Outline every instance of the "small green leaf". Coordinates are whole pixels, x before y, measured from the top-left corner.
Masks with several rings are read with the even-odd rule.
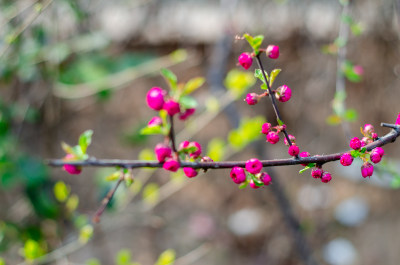
[[[129,250],[127,249],[121,249],[117,254],[115,260],[116,265],[130,265],[131,261],[131,254]]]
[[[177,78],[175,74],[171,71],[165,68],[163,68],[162,70],[161,68],[161,73],[167,82],[170,87],[172,91],[175,91],[177,87]]]
[[[264,83],[266,83],[265,78],[264,80],[264,75],[262,73],[261,69],[256,69],[254,75],[254,76],[260,80]],[[268,78],[268,74],[265,70],[264,72],[267,79],[267,81],[269,81]]]
[[[155,160],[156,158],[153,150],[148,148],[141,150],[138,156],[139,159],[142,160]]]
[[[334,126],[340,124],[342,122],[340,117],[337,115],[331,115],[327,117],[326,122],[329,125]]]
[[[190,94],[203,85],[205,81],[205,78],[201,77],[197,77],[190,80],[185,84],[183,91],[183,95],[187,95]]]
[[[244,140],[239,132],[235,130],[232,130],[228,135],[228,141],[231,147],[237,150],[238,150],[244,147],[245,143]]]
[[[84,154],[85,154],[88,147],[91,143],[92,136],[93,134],[93,130],[88,130],[84,132],[80,135],[79,142],[79,146],[80,146],[83,153]]]
[[[162,127],[158,125],[153,125],[155,126],[148,126],[142,129],[140,132],[141,135],[152,135],[163,134],[163,132]]]
[[[3,258],[0,257],[0,265],[6,265],[6,264]]]
[[[64,142],[62,142],[61,145],[63,150],[68,154],[73,154],[74,151],[73,151],[72,147]]]
[[[42,248],[38,242],[31,239],[29,239],[25,242],[24,246],[23,253],[26,260],[29,261],[33,260],[40,257],[40,256],[44,255],[45,251]]]
[[[264,83],[262,84],[261,84],[260,88],[264,90],[268,90],[268,88],[266,84]]]
[[[71,212],[72,212],[76,210],[79,204],[79,198],[76,194],[72,194],[71,197],[70,195],[66,202],[66,207],[70,213]]]
[[[251,45],[255,53],[257,54],[259,53],[259,49],[263,41],[264,37],[263,35],[259,35],[254,37],[253,36],[253,40]]]
[[[193,97],[187,96],[182,96],[179,101],[179,102],[185,109],[189,109],[196,108],[197,106],[197,102]]]
[[[357,120],[358,118],[358,114],[356,110],[354,109],[348,109],[344,114],[344,119],[350,122],[353,122]]]
[[[81,243],[85,244],[90,240],[93,235],[93,226],[89,224],[87,224],[80,229],[79,240]]]
[[[270,80],[269,82],[271,88],[272,86],[274,81],[281,71],[281,69],[275,69],[271,72],[270,76]]]
[[[245,189],[248,185],[248,181],[246,181],[244,182],[239,185],[239,189]]]
[[[159,187],[156,183],[150,183],[146,185],[143,190],[143,200],[144,202],[149,204],[152,205],[158,202],[159,196],[160,196]]]
[[[105,177],[105,180],[108,181],[113,181],[118,180],[121,176],[121,171],[118,171],[114,172],[111,174]]]
[[[169,249],[160,254],[160,255],[155,265],[172,265],[175,261],[175,259],[176,255],[174,250],[170,249]]]
[[[367,151],[365,147],[362,147],[360,151],[360,153],[365,154],[366,152]]]
[[[316,163],[310,163],[298,172],[300,173],[300,174],[311,168],[314,168],[316,165]]]
[[[226,148],[226,144],[224,140],[217,138],[213,138],[208,144],[207,150],[207,155],[215,161],[220,161],[224,159]]]
[[[54,194],[56,199],[60,202],[64,202],[66,201],[68,197],[70,192],[70,188],[62,181],[58,181],[54,186]]]
[[[281,126],[285,125],[284,124],[284,122],[282,120],[278,119],[277,120],[278,124]]]
[[[360,156],[360,152],[356,150],[352,150],[350,153],[354,159],[355,158],[356,158]]]
[[[247,71],[242,71],[235,69],[230,71],[229,72],[224,80],[224,84],[234,97],[237,98],[241,97],[247,90],[248,89],[255,84],[256,80],[253,75],[253,74]]]
[[[351,30],[354,36],[358,36],[362,34],[363,30],[363,27],[358,23],[353,23],[350,27]]]

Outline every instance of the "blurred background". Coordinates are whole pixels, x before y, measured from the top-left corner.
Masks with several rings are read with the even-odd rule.
[[[89,128],[95,132],[88,153],[95,158],[153,159],[153,146],[162,140],[161,136],[142,136],[139,132],[156,113],[146,107],[144,97],[153,86],[168,87],[159,73],[162,68],[171,69],[182,83],[199,76],[207,77],[207,83],[194,93],[200,106],[191,120],[177,124],[178,140],[196,140],[203,146],[204,153],[216,160],[246,160],[252,156],[267,159],[288,157],[283,143],[272,146],[259,134],[261,123],[266,120],[275,124],[274,114],[268,100],[250,108],[243,100],[246,92],[258,92],[260,83],[253,76],[254,66],[246,72],[236,65],[238,55],[251,50],[246,42],[234,38],[244,33],[265,35],[263,46],[280,45],[280,56],[278,60],[263,59],[268,71],[277,68],[283,69],[274,86],[285,84],[293,90],[292,100],[279,106],[289,133],[295,135],[301,150],[319,155],[347,151],[349,137],[361,136],[359,127],[371,122],[379,136],[389,133],[389,129],[380,127],[381,122],[394,123],[399,112],[400,32],[398,0],[339,1],[285,0],[266,1],[214,0],[203,1],[163,0],[102,1],[84,0],[0,0],[0,264],[88,264],[168,264],[175,258],[175,264],[399,264],[400,214],[397,210],[400,184],[399,166],[400,150],[397,142],[384,147],[386,156],[371,178],[362,179],[359,162],[345,169],[337,161],[324,166],[334,177],[328,185],[312,178],[309,171],[299,175],[300,166],[267,168],[274,182],[270,187],[240,190],[229,178],[229,170],[213,170],[189,180],[180,172],[171,175],[161,170],[134,170],[135,181],[132,186],[120,188],[98,224],[92,224],[91,219],[114,182],[106,180],[114,169],[84,168],[82,175],[69,175],[60,168],[48,168],[44,160],[65,156],[60,143],[76,144],[81,133]]]

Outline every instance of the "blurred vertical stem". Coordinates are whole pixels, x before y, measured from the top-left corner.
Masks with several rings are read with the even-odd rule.
[[[345,77],[343,71],[343,67],[345,63],[346,59],[347,51],[347,44],[350,32],[350,28],[345,18],[350,15],[350,9],[352,0],[346,1],[340,1],[343,7],[342,12],[340,18],[340,24],[338,40],[337,68],[336,81],[336,91],[335,95],[334,104],[338,104],[338,107],[336,109],[340,110],[340,113],[335,113],[341,117],[343,117],[346,110],[346,102],[345,104],[346,90]],[[345,136],[349,141],[351,138],[351,132],[349,124],[345,119],[341,119],[341,123]],[[342,97],[339,95],[344,95],[344,99],[336,100]]]

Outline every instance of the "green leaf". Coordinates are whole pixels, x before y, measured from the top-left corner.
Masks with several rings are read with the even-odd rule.
[[[68,154],[73,154],[74,151],[73,151],[72,147],[64,142],[62,142],[61,145],[63,150]]]
[[[117,254],[115,260],[116,265],[130,265],[131,261],[131,254],[129,250],[127,249],[121,249]]]
[[[179,99],[179,103],[186,109],[190,109],[198,107],[197,106],[197,102],[193,97],[187,96],[183,96]]]
[[[153,150],[148,148],[141,150],[138,156],[139,159],[142,160],[155,160],[156,158]]]
[[[118,171],[114,172],[111,174],[105,177],[105,180],[108,181],[113,181],[118,180],[121,176],[121,171]]]
[[[79,198],[76,194],[72,194],[71,197],[70,195],[66,202],[66,207],[70,213],[71,212],[72,212],[76,210],[79,204]]]
[[[238,98],[242,96],[249,88],[255,84],[256,80],[253,75],[253,74],[247,71],[242,71],[235,69],[230,71],[229,72],[224,80],[224,84],[230,93],[236,98]]]
[[[248,181],[246,181],[244,182],[239,185],[239,189],[245,189],[248,185]]]
[[[87,224],[80,229],[79,240],[81,243],[85,244],[90,240],[93,235],[93,226],[89,224]]]
[[[232,148],[238,150],[244,147],[245,143],[244,140],[239,132],[235,130],[232,130],[228,135],[228,142]]]
[[[165,68],[161,69],[161,71],[162,76],[165,78],[165,79],[170,87],[172,91],[175,91],[177,87],[177,78],[175,74],[171,71]]]
[[[56,199],[60,202],[64,202],[66,201],[68,197],[70,192],[70,188],[62,181],[58,181],[54,186],[54,194]]]
[[[6,264],[3,258],[0,257],[0,265],[6,265]]]
[[[243,34],[244,38],[248,41],[249,44],[252,48],[255,54],[257,54],[259,53],[259,49],[261,45],[264,38],[264,36],[262,35],[258,35],[254,37],[248,34]]]
[[[266,83],[266,82],[262,73],[261,69],[256,69],[254,75],[254,76],[260,80],[264,83]],[[268,79],[268,75],[267,71],[264,71],[265,75],[267,79],[267,81],[269,81]]]
[[[269,83],[271,88],[272,86],[274,81],[281,71],[281,69],[274,69],[271,73],[269,79],[270,79]]]
[[[190,94],[203,85],[205,81],[205,78],[201,77],[197,77],[190,80],[185,84],[183,91],[183,95],[187,95]]]
[[[284,124],[284,122],[282,120],[278,119],[277,120],[278,124],[281,126],[285,125]]]
[[[358,74],[354,69],[354,65],[351,62],[347,61],[346,61],[342,67],[342,71],[345,76],[349,81],[354,82],[361,82],[362,80],[362,75]]]
[[[331,115],[327,117],[326,122],[329,125],[334,126],[340,124],[342,122],[340,117],[337,115]]]
[[[268,90],[268,88],[266,84],[264,83],[262,84],[261,84],[260,88],[264,90]]]
[[[314,163],[310,163],[298,172],[301,174],[307,170],[311,168],[313,168],[317,165]]]
[[[175,259],[176,255],[174,250],[170,249],[169,249],[160,254],[160,255],[155,265],[172,265],[175,261]]]
[[[153,125],[155,126],[148,126],[142,129],[140,132],[141,135],[152,135],[163,134],[163,132],[162,127],[158,125]]]
[[[80,135],[79,140],[79,146],[80,146],[83,153],[84,154],[86,154],[86,151],[88,147],[91,143],[92,136],[93,134],[93,130],[87,130]]]
[[[226,144],[224,140],[217,138],[213,138],[208,144],[207,150],[207,155],[215,161],[220,161],[224,159],[226,148]]]
[[[152,205],[158,202],[160,194],[159,190],[159,186],[155,183],[150,183],[146,185],[143,190],[143,201],[148,204]]]
[[[349,153],[351,154],[353,158],[356,158],[360,156],[361,155],[359,151],[357,150],[353,150]]]
[[[358,114],[356,110],[354,109],[348,109],[344,114],[344,119],[350,122],[353,122],[357,120],[358,118]]]
[[[24,246],[23,253],[26,260],[30,261],[40,257],[41,256],[45,254],[45,252],[41,247],[39,243],[31,239],[29,239],[25,242]]]
[[[365,154],[366,152],[367,151],[365,147],[362,147],[360,151],[360,153]]]
[[[350,27],[351,30],[354,36],[358,36],[362,34],[363,30],[363,27],[358,23],[353,23]]]

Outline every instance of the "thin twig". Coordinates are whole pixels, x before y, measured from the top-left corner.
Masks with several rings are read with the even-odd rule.
[[[265,73],[263,65],[260,58],[260,54],[259,53],[256,57],[257,62],[262,72],[263,78],[264,76],[265,83],[267,87],[269,95],[270,100],[271,98],[272,105],[279,123],[279,121],[282,121],[282,119],[274,97],[267,78]],[[292,143],[288,134],[285,128],[282,129],[282,130],[289,145],[290,146],[292,146]],[[297,158],[298,158],[297,154],[296,157]]]
[[[140,168],[146,167],[151,168],[161,168],[164,164],[156,161],[129,160],[103,159],[89,158],[88,160],[82,161],[67,161],[60,159],[50,160],[46,161],[48,165],[54,167],[60,167],[67,164],[69,165],[84,166],[107,167],[111,167]],[[263,167],[282,166],[302,164],[313,163],[323,164],[329,162],[340,160],[341,155],[352,150],[347,150],[347,151],[325,155],[300,158],[277,159],[269,160],[261,160]],[[241,167],[245,167],[246,161],[234,161],[212,162],[184,162],[180,162],[181,167],[186,167],[208,169],[213,169],[232,168],[236,166]],[[376,147],[380,147],[395,141],[396,138],[400,136],[400,125],[383,123],[386,128],[390,126],[393,130],[374,142],[365,146],[366,150],[370,151]]]
[[[101,205],[92,219],[94,223],[98,223],[100,222],[100,218],[105,209],[110,202],[119,186],[124,179],[124,175],[123,171],[121,171],[121,175],[113,189],[108,192],[106,196],[102,201],[102,203]]]

